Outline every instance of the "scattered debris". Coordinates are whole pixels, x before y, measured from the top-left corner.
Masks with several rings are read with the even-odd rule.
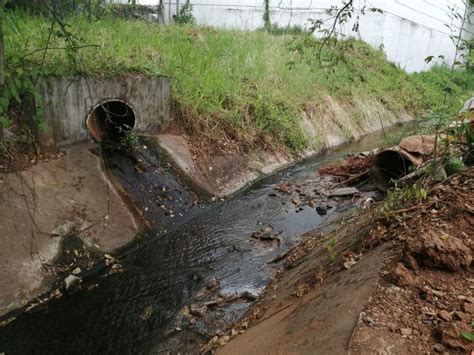
[[[209,291],[215,291],[220,288],[220,283],[216,278],[213,278],[208,282],[207,286],[206,286]]]
[[[191,314],[196,316],[203,317],[206,313],[208,309],[206,305],[202,303],[197,303],[199,304],[192,304],[190,307],[190,312]]]
[[[410,328],[401,328],[400,330],[400,334],[403,336],[407,336],[412,334],[413,330]]]
[[[357,261],[356,261],[352,259],[349,260],[343,263],[343,265],[345,269],[349,269],[353,267],[353,266],[357,264]]]
[[[449,322],[453,319],[449,312],[448,312],[445,310],[440,310],[442,311],[438,312],[438,317],[443,320],[447,322]]]
[[[352,196],[358,194],[359,194],[359,190],[357,188],[351,187],[348,187],[344,188],[337,188],[329,192],[328,195],[330,197],[343,197]]]
[[[342,165],[330,166],[319,170],[319,175],[338,176],[349,178],[362,172],[369,170],[372,164],[373,160],[373,152],[365,152],[357,156],[347,158]]]
[[[152,306],[149,306],[145,307],[141,314],[140,313],[139,318],[143,321],[144,321],[148,320],[151,316],[153,312],[153,308]]]
[[[268,226],[259,230],[251,235],[251,238],[263,241],[277,241],[279,245],[282,241],[282,239],[281,232],[279,232],[275,231],[273,226]]]
[[[415,281],[414,277],[411,273],[405,266],[405,265],[401,263],[397,263],[397,264],[394,269],[393,268],[392,274],[397,285],[401,286],[410,286],[414,285]]]
[[[77,292],[80,288],[81,278],[71,274],[64,279],[64,285],[67,292],[67,293],[71,295]]]
[[[470,328],[466,324],[459,322],[447,322],[440,324],[438,329],[440,336],[442,344],[449,348],[453,350],[459,350],[463,351],[467,349],[467,344],[463,341],[461,333],[465,332],[469,332]]]

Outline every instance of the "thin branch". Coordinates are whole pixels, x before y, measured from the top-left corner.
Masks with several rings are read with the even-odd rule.
[[[44,66],[46,56],[51,38],[52,33],[54,28],[54,21],[52,21],[51,24],[49,31],[47,40],[43,55],[42,60],[40,67],[40,69],[37,74],[34,82],[34,86],[36,86],[37,83]]]
[[[338,12],[335,17],[333,24],[329,33],[324,39],[319,49],[318,57],[320,66],[322,65],[321,57],[322,55],[322,51],[324,47],[333,35],[335,32],[336,27],[340,17],[342,13],[348,9],[353,4],[353,0],[349,0]]]

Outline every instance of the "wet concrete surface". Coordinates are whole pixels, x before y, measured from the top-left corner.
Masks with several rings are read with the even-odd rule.
[[[153,230],[148,237],[128,251],[121,263],[126,272],[93,281],[99,285],[88,292],[90,282],[83,284],[84,291],[50,302],[47,308],[40,312],[20,315],[15,321],[0,329],[0,351],[7,354],[142,353],[196,352],[201,338],[223,329],[243,315],[251,304],[252,298],[258,296],[275,274],[276,265],[266,263],[298,242],[299,236],[341,215],[354,206],[350,199],[335,203],[330,201],[318,191],[325,182],[315,174],[318,169],[341,158],[351,152],[365,151],[386,144],[383,133],[370,135],[360,142],[349,144],[308,160],[264,179],[229,199],[190,210],[189,199],[184,198],[183,218],[172,226],[152,223],[155,227],[169,231],[162,236],[161,230]],[[183,306],[211,299],[215,296],[223,298],[246,292],[252,297],[209,309],[209,323],[199,321],[191,326],[178,315]],[[250,235],[268,225],[281,234],[281,243],[253,240]],[[295,193],[313,203],[294,203],[295,194],[276,191],[274,187],[286,182],[301,189]],[[216,294],[199,295],[212,278],[219,280],[220,287]],[[332,205],[325,215],[318,214],[315,207],[321,204]],[[131,171],[122,170],[124,177]],[[212,323],[223,318],[228,321]],[[144,209],[149,203],[139,204]]]

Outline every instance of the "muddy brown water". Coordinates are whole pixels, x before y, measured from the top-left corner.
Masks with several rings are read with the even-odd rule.
[[[302,234],[336,219],[353,207],[350,201],[343,201],[321,217],[314,208],[307,205],[297,210],[291,203],[292,196],[274,193],[275,186],[283,182],[305,185],[311,190],[319,183],[314,173],[319,169],[340,160],[349,153],[357,153],[388,145],[384,132],[377,132],[357,142],[347,144],[309,159],[263,179],[229,199],[201,206],[193,205],[193,196],[168,170],[148,155],[152,173],[147,176],[137,173],[136,165],[123,159],[113,158],[117,162],[113,170],[126,189],[134,195],[135,201],[155,227],[144,240],[125,250],[121,263],[126,272],[97,278],[98,287],[50,302],[46,309],[38,312],[19,315],[15,321],[0,329],[0,354],[117,354],[197,352],[201,337],[225,330],[231,323],[239,319],[251,305],[250,301],[230,303],[225,307],[210,310],[206,321],[198,319],[191,332],[177,316],[181,308],[200,300],[198,293],[213,277],[219,280],[221,296],[244,292],[257,297],[275,274],[276,266],[266,262],[293,246]],[[281,232],[282,241],[279,245],[252,242],[249,237],[256,231],[268,225]],[[156,209],[156,199],[149,199],[151,189],[172,191],[172,198]],[[401,127],[389,129],[388,133],[399,132]]]

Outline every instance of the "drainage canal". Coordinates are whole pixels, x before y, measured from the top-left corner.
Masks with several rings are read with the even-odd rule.
[[[134,111],[129,104],[121,100],[110,100],[108,101],[104,101],[95,107],[88,115],[86,121],[86,125],[94,139],[99,142],[105,140],[118,141],[125,133],[130,131],[134,128],[136,120]]]

